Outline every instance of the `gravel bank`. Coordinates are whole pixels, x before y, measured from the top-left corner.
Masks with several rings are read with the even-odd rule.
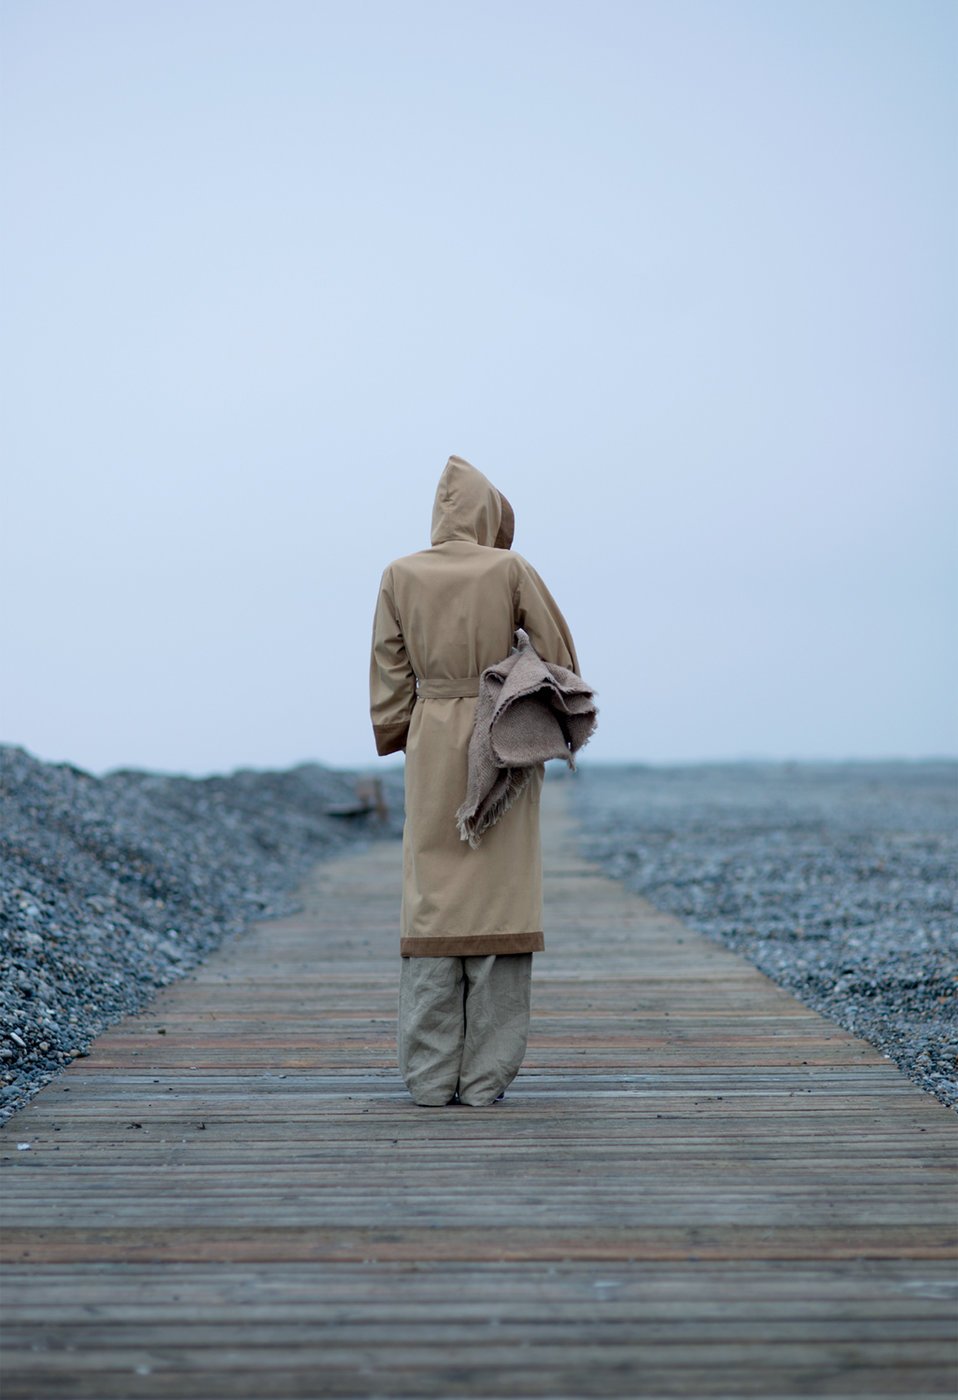
[[[98,1031],[148,1003],[157,989],[181,977],[224,941],[255,919],[291,911],[293,890],[313,862],[380,834],[376,819],[341,820],[329,815],[326,808],[353,800],[355,775],[308,764],[283,772],[238,771],[230,775],[200,779],[122,770],[99,779],[71,766],[42,763],[20,748],[0,747],[0,1123],[77,1056],[85,1054]],[[382,773],[391,815],[387,834],[401,831],[402,773]]]
[[[810,1006],[876,1046],[918,1084],[950,1106],[958,1106],[958,934],[956,883],[958,868],[958,763],[942,761],[917,763],[751,764],[676,766],[582,766],[574,795],[588,855],[659,907],[681,916],[694,928],[736,950]]]

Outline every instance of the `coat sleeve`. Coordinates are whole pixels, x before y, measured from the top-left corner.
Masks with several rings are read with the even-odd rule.
[[[539,655],[544,661],[560,665],[580,674],[577,655],[569,627],[555,600],[534,568],[522,559],[515,603],[516,623],[525,630]]]
[[[405,644],[393,597],[391,572],[388,568],[382,578],[374,619],[370,666],[370,711],[377,751],[382,756],[405,749],[410,719],[416,702],[416,678],[406,653]]]

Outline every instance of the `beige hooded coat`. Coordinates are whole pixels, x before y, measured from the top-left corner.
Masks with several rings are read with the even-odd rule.
[[[370,671],[370,710],[379,754],[405,751],[404,865],[400,951],[403,956],[470,956],[538,952],[543,946],[539,802],[545,767],[538,765],[522,795],[474,849],[460,839],[455,816],[466,795],[468,748],[473,726],[480,672],[509,655],[517,626],[525,630],[542,659],[579,671],[570,631],[554,599],[533,567],[511,549],[513,517],[507,501],[478,470],[459,457],[450,457],[440,480],[433,510],[431,548],[394,561],[383,574],[375,613]]]

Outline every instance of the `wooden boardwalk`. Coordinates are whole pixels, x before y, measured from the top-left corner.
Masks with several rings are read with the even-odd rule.
[[[579,858],[565,807],[570,783],[546,784],[547,952],[536,957],[532,1039],[525,1068],[500,1105],[419,1109],[407,1098],[394,1062],[399,847],[394,842],[318,867],[305,887],[302,914],[258,925],[112,1030],[7,1125],[0,1138],[5,1219],[3,1400],[354,1396],[745,1397],[953,1395],[955,1386],[956,1118],[867,1046],[804,1007],[737,957],[655,910]]]

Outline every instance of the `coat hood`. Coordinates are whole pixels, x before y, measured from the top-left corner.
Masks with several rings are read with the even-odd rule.
[[[514,514],[508,501],[488,480],[483,474],[462,458],[451,455],[444,469],[437,488],[432,517],[431,544],[436,545],[452,540],[462,540],[483,545],[507,549],[511,547],[514,531]]]

